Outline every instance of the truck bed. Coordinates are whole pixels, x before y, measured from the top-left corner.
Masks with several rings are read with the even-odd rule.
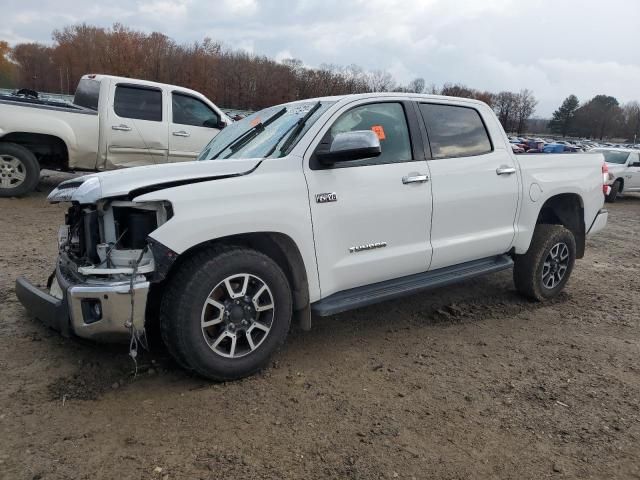
[[[69,103],[61,100],[49,99],[39,99],[13,95],[0,94],[0,103],[1,103],[24,107],[53,109],[65,111],[73,113],[80,113],[93,114],[97,113],[92,110]]]

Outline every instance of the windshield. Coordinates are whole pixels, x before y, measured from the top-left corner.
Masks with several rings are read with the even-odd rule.
[[[599,150],[597,149],[593,151],[600,153],[604,153],[603,154],[605,158],[605,162],[615,164],[625,164],[629,156],[629,152],[620,151],[604,150]]]
[[[326,102],[310,101],[281,105],[264,109],[226,127],[206,146],[197,160],[207,160],[237,158],[265,158],[282,157],[289,153],[299,140],[310,127],[334,102]],[[300,129],[300,122],[311,112],[305,123]],[[295,135],[295,138],[289,139],[289,135]]]

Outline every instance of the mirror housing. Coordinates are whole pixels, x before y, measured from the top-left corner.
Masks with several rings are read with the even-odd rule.
[[[203,126],[209,128],[216,128],[221,130],[227,126],[225,122],[221,119],[216,117],[209,119],[204,122]]]
[[[328,150],[320,151],[315,152],[318,158],[322,163],[330,164],[338,162],[364,159],[379,156],[382,152],[379,138],[372,130],[360,130],[356,131],[338,133],[333,140]]]

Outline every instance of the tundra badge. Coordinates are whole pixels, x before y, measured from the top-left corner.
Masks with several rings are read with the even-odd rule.
[[[387,246],[387,242],[376,242],[374,243],[373,243],[357,246],[350,247],[349,250],[350,253],[356,253],[361,251],[370,250],[381,248],[383,248]]]
[[[335,192],[331,192],[333,193],[326,193],[316,194],[316,202],[319,203],[323,203],[336,202],[337,200],[337,196]]]

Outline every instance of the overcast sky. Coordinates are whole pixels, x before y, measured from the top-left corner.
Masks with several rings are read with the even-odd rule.
[[[326,63],[346,65],[354,63],[368,69],[386,69],[403,84],[420,75],[429,83],[459,82],[475,88],[495,91],[531,88],[539,100],[536,116],[549,116],[567,94],[575,93],[582,101],[602,92],[615,96],[622,102],[640,98],[640,0],[428,0],[181,0],[103,0],[99,2],[73,0],[0,0],[0,39],[14,43],[28,41],[50,42],[53,29],[80,22],[103,26],[119,22],[136,29],[162,32],[180,43],[198,40],[208,36],[229,46],[281,59],[295,56],[311,67]]]

